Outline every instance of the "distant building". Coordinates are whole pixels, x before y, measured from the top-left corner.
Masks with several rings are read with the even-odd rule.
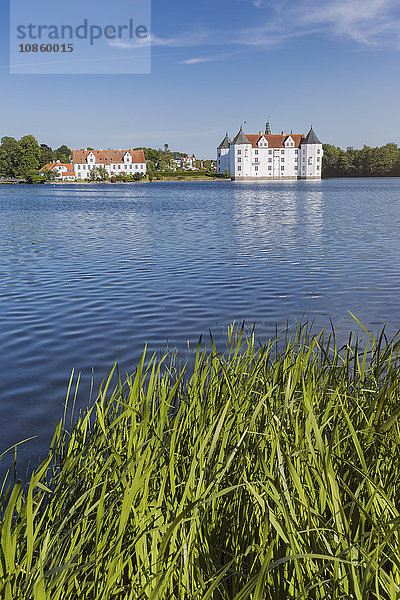
[[[191,156],[193,157],[180,157],[176,159],[173,160],[174,165],[175,163],[176,168],[186,170],[197,170],[196,167],[196,160],[195,156]]]
[[[268,121],[265,132],[260,131],[259,134],[245,134],[242,127],[232,142],[227,133],[217,150],[217,170],[219,174],[229,173],[234,180],[245,180],[274,179],[284,180],[291,179],[321,179],[323,148],[312,127],[307,135],[282,132],[278,135],[272,135],[269,122]]]
[[[47,164],[40,169],[39,173],[43,174],[46,171],[51,171],[55,172],[58,177],[63,180],[68,181],[72,181],[76,179],[75,173],[72,164],[68,164],[62,163],[58,159],[58,161],[51,163]]]
[[[135,173],[146,174],[146,160],[143,150],[75,150],[72,154],[73,166],[77,179],[85,179],[90,177],[90,173],[93,167],[104,167],[110,177],[118,175],[134,175]]]

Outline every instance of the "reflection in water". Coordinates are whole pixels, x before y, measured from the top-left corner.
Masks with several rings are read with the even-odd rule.
[[[323,226],[323,191],[296,190],[290,189],[291,182],[284,187],[278,182],[274,182],[276,189],[263,189],[259,183],[260,188],[248,190],[243,186],[234,190],[234,200],[236,233],[241,243],[253,247],[257,246],[264,252],[266,243],[295,245],[304,241],[304,236],[308,236],[314,245],[321,237]]]
[[[306,214],[307,231],[310,236],[314,237],[316,243],[320,240],[323,228],[323,196],[322,191],[317,191],[312,193],[307,194],[304,205],[304,207]]]

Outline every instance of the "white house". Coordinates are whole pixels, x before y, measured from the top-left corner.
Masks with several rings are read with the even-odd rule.
[[[77,179],[85,179],[90,177],[90,173],[93,167],[104,167],[110,177],[118,175],[134,175],[135,173],[146,174],[146,162],[143,150],[86,150],[74,150],[72,156],[73,166]]]
[[[277,179],[281,180],[294,179],[321,179],[323,148],[312,127],[307,135],[282,132],[278,135],[272,135],[270,131],[270,124],[267,122],[265,134],[261,131],[257,134],[245,134],[242,127],[232,142],[227,134],[217,150],[217,173],[223,174],[228,172],[233,180],[243,180]]]
[[[58,161],[51,163],[47,164],[42,168],[38,171],[42,174],[46,171],[50,170],[55,172],[57,176],[63,180],[68,181],[74,181],[76,178],[74,170],[72,164],[67,164],[61,163],[58,159]]]
[[[176,166],[178,169],[189,170],[197,170],[196,167],[196,160],[195,156],[191,156],[193,157],[181,157],[173,160],[173,162]]]

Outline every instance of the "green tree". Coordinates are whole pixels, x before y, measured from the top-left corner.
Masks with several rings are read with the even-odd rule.
[[[69,164],[71,160],[72,150],[65,145],[62,145],[54,151],[55,159],[55,160],[59,160],[60,162],[65,164]]]
[[[361,149],[356,149],[349,147],[345,150],[329,145],[323,144],[324,153],[323,160],[322,177],[363,177],[376,176],[380,177],[389,176],[400,176],[400,150],[396,143],[389,143],[381,147],[373,147],[365,146]]]
[[[50,147],[45,144],[41,144],[40,147],[40,153],[39,168],[41,168],[47,164],[54,162],[55,155],[51,147]]]
[[[60,175],[58,171],[55,171],[51,169],[44,169],[46,170],[42,171],[41,177],[42,177],[44,182],[49,181],[55,181],[59,179]]]
[[[19,148],[17,140],[11,137],[6,136],[1,139],[0,154],[0,176],[5,177],[17,177],[19,173],[19,165],[20,155]]]
[[[35,137],[31,135],[26,135],[21,138],[18,143],[19,155],[19,175],[25,179],[29,183],[35,182],[38,175],[38,173],[40,162],[41,149]]]
[[[103,168],[102,166],[96,167],[96,166],[91,169],[90,174],[90,179],[93,181],[105,181],[109,179],[109,176],[107,171],[104,166]]]

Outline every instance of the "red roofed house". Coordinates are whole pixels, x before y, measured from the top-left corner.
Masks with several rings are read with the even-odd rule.
[[[101,167],[105,168],[109,176],[124,175],[139,173],[146,174],[146,162],[143,150],[86,150],[77,150],[73,151],[73,164],[74,170],[78,179],[86,179],[90,177],[90,173],[93,167]]]
[[[59,161],[55,161],[57,162],[50,163],[41,168],[39,172],[43,174],[46,171],[50,170],[55,172],[57,176],[66,181],[72,181],[76,179],[76,177],[73,166],[72,164],[64,164]]]
[[[245,134],[242,127],[232,142],[227,134],[217,150],[217,173],[222,174],[229,172],[233,180],[281,179],[321,179],[322,162],[323,152],[322,145],[312,127],[306,137],[302,134],[284,133],[272,136],[269,121],[264,134],[261,130],[258,134]]]

